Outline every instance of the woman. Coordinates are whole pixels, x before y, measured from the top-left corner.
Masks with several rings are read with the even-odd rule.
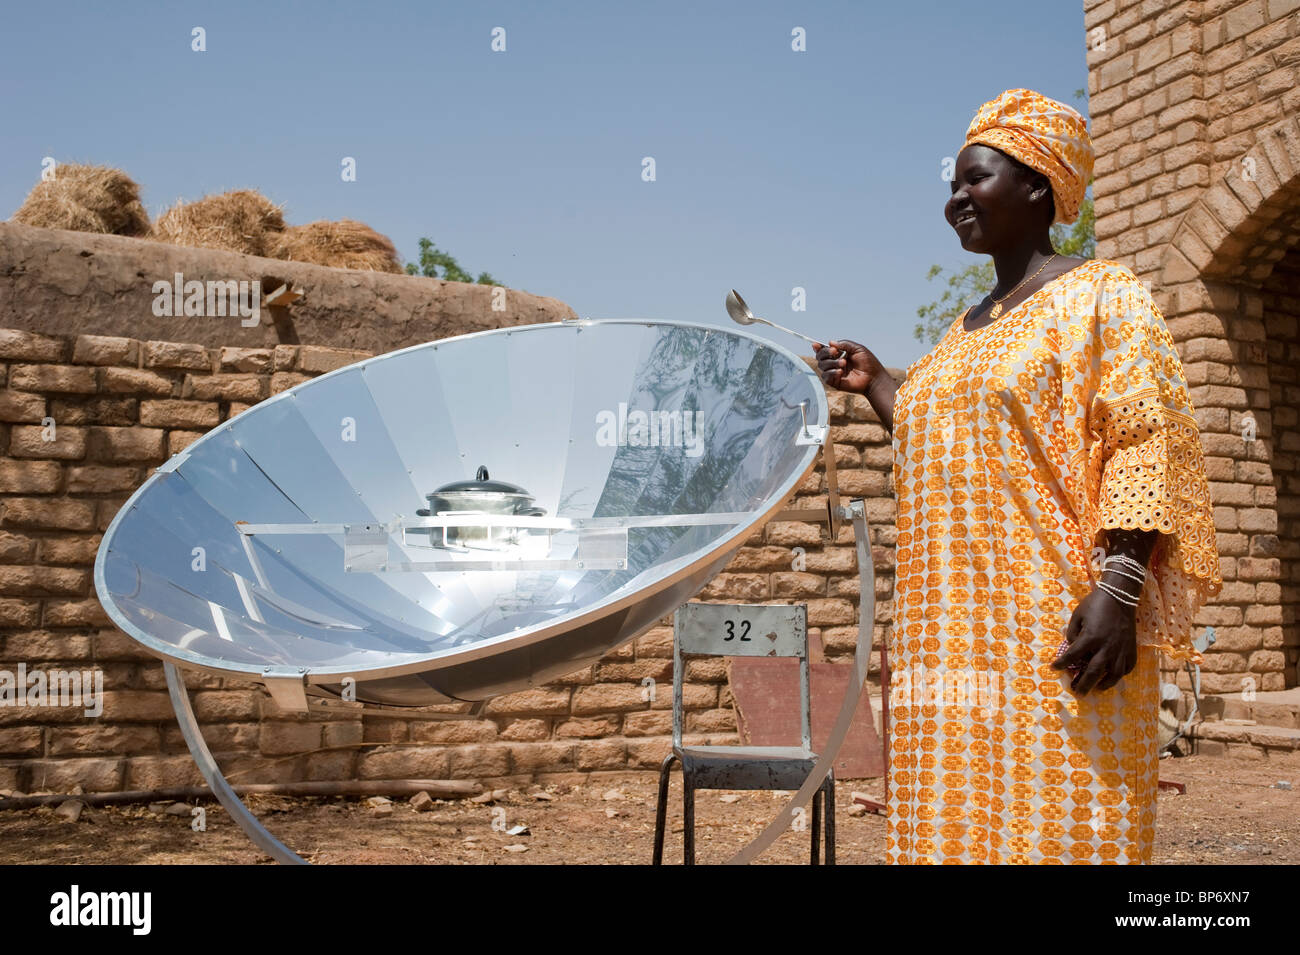
[[[1092,169],[1093,151],[1082,115],[1031,90],[1014,89],[983,105],[969,127],[944,213],[966,251],[992,255],[998,279],[994,292],[968,310],[898,384],[863,344],[837,340],[815,350],[827,385],[865,395],[892,436],[898,531],[894,624],[888,645],[891,670],[887,858],[894,863],[1150,863],[1157,787],[1158,654],[1200,661],[1191,641],[1192,616],[1222,585],[1202,449],[1180,361],[1160,311],[1131,271],[1116,262],[1056,255],[1049,238],[1051,224],[1074,221]],[[1091,564],[1096,546],[1104,553],[1099,574]]]

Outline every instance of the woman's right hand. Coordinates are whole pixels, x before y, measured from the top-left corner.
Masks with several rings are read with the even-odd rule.
[[[884,371],[883,366],[870,350],[858,343],[847,340],[835,340],[826,345],[817,344],[815,351],[820,375],[825,384],[838,390],[865,395],[876,377]]]

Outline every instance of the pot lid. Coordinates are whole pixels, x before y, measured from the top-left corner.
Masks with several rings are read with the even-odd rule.
[[[491,480],[486,466],[480,466],[477,470],[475,479],[452,482],[441,486],[434,491],[429,496],[460,492],[483,492],[520,495],[532,498],[524,488],[517,485],[501,481]]]

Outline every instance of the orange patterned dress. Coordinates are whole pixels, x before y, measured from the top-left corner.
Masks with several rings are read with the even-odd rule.
[[[1113,261],[1093,260],[1062,274],[985,327],[968,332],[959,318],[932,351],[911,365],[895,397],[893,443],[898,535],[894,625],[888,642],[891,672],[887,859],[892,863],[1146,863],[1152,859],[1157,783],[1158,654],[1200,661],[1191,643],[1193,615],[1222,585],[1203,451],[1180,360],[1159,308],[1131,270]],[[1140,663],[1111,690],[1075,696],[1065,673],[1051,668],[1074,608],[1095,586],[1102,528],[1158,529],[1136,613]]]

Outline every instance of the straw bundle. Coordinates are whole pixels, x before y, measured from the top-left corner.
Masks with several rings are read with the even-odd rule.
[[[130,236],[146,236],[150,228],[148,217],[139,197],[139,186],[122,171],[107,167],[68,163],[55,166],[53,178],[39,182],[13,216],[13,221],[38,227]]]
[[[290,226],[284,230],[272,255],[277,258],[332,267],[402,274],[404,270],[391,240],[362,223],[347,218],[337,221],[319,221],[300,226]]]
[[[155,240],[185,246],[225,250],[260,256],[269,256],[285,226],[281,210],[262,194],[253,190],[236,190],[206,197],[190,203],[179,202],[161,215],[155,224],[152,236]]]

